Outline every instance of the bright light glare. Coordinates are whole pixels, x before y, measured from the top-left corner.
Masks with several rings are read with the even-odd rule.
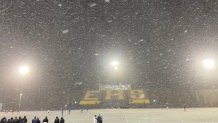
[[[118,70],[118,68],[119,62],[115,60],[110,63],[110,64],[113,68],[114,70]]]
[[[206,59],[202,62],[203,64],[203,66],[207,69],[213,69],[215,66],[215,61],[212,59]]]
[[[111,62],[111,64],[110,62],[111,66],[116,67],[118,66],[119,62],[115,60]]]
[[[29,73],[29,67],[27,66],[20,66],[19,69],[19,73],[23,75],[25,75]]]

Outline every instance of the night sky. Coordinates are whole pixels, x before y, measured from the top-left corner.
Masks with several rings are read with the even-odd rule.
[[[72,87],[76,84],[92,85],[101,82],[105,82],[112,81],[106,66],[115,58],[119,60],[122,70],[122,75],[118,75],[117,81],[132,84],[136,83],[139,85],[144,84],[148,89],[152,87],[167,93],[173,90],[183,89],[184,85],[196,80],[195,69],[194,65],[198,59],[209,56],[210,57],[217,58],[218,40],[218,1],[214,0],[104,0],[5,0],[0,0],[0,76],[2,85],[7,86],[17,80],[22,81],[14,72],[17,66],[24,63],[31,66],[31,75],[25,80],[34,85],[38,85],[37,83],[47,86],[54,85],[58,87]]]

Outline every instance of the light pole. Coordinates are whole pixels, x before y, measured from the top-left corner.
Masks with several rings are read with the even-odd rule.
[[[112,69],[113,75],[113,83],[114,85],[113,86],[117,84],[116,80],[117,78],[116,79],[117,76],[116,75],[118,70],[119,62],[116,60],[114,60],[110,62],[110,65]],[[111,106],[112,107],[114,107],[114,102],[113,104],[114,100],[115,99],[112,99]],[[112,90],[114,93],[114,86]]]
[[[201,63],[199,67],[200,69],[200,77],[201,75],[204,82],[205,82],[207,77],[210,77],[208,78],[212,77],[212,74],[215,74],[213,72],[216,66],[215,65],[215,60],[212,58],[204,58],[206,59],[202,59],[200,63]],[[204,99],[202,102],[199,95],[199,88],[201,87],[205,87],[203,86],[207,83],[197,84],[195,83],[193,87],[195,97],[197,105],[199,106],[207,104],[206,103],[205,96],[204,94]],[[202,103],[199,103],[200,102]]]
[[[19,112],[20,110],[22,97],[23,95],[21,91],[19,95],[20,96],[19,101]]]
[[[211,58],[206,58],[208,59],[204,59],[202,62],[203,67],[208,71],[205,71],[209,73],[209,75],[208,73],[209,77],[213,77],[214,73],[213,73],[215,69],[216,65],[215,67],[215,60]],[[204,93],[203,99],[204,97],[203,101],[205,106],[206,104],[208,107],[208,105],[206,96]],[[208,80],[206,76],[205,75],[204,82],[207,81],[209,81],[209,78]]]
[[[25,65],[23,65],[19,67],[18,70],[18,71],[20,74],[21,75],[24,77],[28,74],[29,74],[30,69],[29,66]],[[19,100],[18,111],[20,111],[22,99],[23,94],[22,91],[22,83],[20,83],[20,87]]]
[[[113,79],[114,83],[116,83],[115,79],[116,81],[116,77],[115,77],[117,73],[119,64],[120,63],[116,60],[114,60],[110,62],[110,64],[113,70],[113,75],[114,81]]]

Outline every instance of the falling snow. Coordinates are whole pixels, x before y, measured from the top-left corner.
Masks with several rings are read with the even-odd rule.
[[[67,29],[65,30],[63,30],[62,33],[65,34],[69,32],[69,30]]]
[[[111,0],[106,0],[104,1],[109,3],[110,1]]]
[[[66,100],[69,101],[75,98],[79,99],[86,90],[97,88],[99,84],[113,82],[115,78],[119,83],[125,83],[130,84],[134,87],[143,87],[144,90],[148,90],[148,98],[158,100],[159,105],[163,106],[167,102],[173,107],[181,107],[185,100],[191,105],[204,105],[196,103],[194,91],[190,88],[202,89],[203,88],[218,88],[216,70],[205,72],[201,65],[201,60],[207,57],[213,57],[215,61],[217,59],[218,39],[218,18],[217,14],[218,10],[218,2],[215,0],[189,0],[185,1],[161,0],[86,0],[65,1],[55,0],[0,0],[0,76],[2,81],[0,81],[0,103],[4,101],[9,101],[11,105],[18,100],[16,94],[19,93],[19,86],[15,81],[24,81],[25,86],[23,86],[24,92],[28,94],[24,99],[26,105],[42,100],[49,99],[45,102],[37,105],[31,109],[25,108],[29,110],[38,109],[42,107],[49,107],[51,102],[53,107],[60,106],[60,102],[55,102],[53,98],[62,98],[61,92],[66,90]],[[30,76],[22,78],[14,72],[16,67],[21,64],[27,64],[33,67]],[[110,75],[115,72],[108,70],[108,65],[113,58],[120,60],[119,73]],[[12,98],[4,98],[3,92]],[[12,93],[3,90],[9,87]],[[8,87],[8,82],[12,85]]]
[[[97,5],[98,4],[94,3],[92,3],[88,6],[93,7]]]
[[[58,4],[59,7],[63,6],[61,5],[63,4]]]

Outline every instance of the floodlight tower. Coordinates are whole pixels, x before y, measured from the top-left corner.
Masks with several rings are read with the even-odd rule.
[[[19,67],[18,70],[19,74],[23,77],[27,76],[29,74],[30,70],[29,66],[25,65],[23,65]],[[22,94],[22,86],[21,88],[22,84],[23,83],[20,83],[20,87],[19,100],[19,106],[18,104],[19,108],[18,106],[18,111],[20,111],[20,107],[21,107],[23,92]]]
[[[207,77],[211,77],[211,76],[213,73],[214,75],[213,70],[215,70],[215,60],[212,58],[204,58],[206,59],[202,59],[200,63],[201,63],[199,67],[201,71],[200,70],[201,75],[206,74],[204,75],[208,75],[206,76],[202,77],[205,79],[207,78],[205,77],[209,76]],[[200,100],[199,93],[197,87],[200,86],[205,86],[201,84],[207,84],[205,83],[200,84],[202,85],[197,84],[194,86],[193,87],[194,92],[197,103],[201,102]],[[205,81],[207,80],[205,80],[203,80]]]

